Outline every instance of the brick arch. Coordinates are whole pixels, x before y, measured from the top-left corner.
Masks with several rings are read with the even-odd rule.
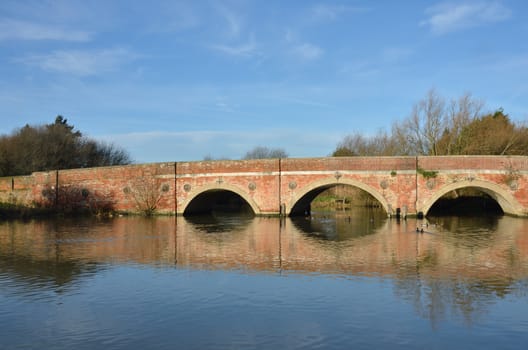
[[[297,193],[286,207],[286,214],[290,215],[294,207],[304,196],[313,191],[323,187],[329,188],[333,186],[340,185],[347,185],[359,188],[365,191],[371,195],[380,203],[387,214],[390,214],[390,208],[389,204],[383,195],[378,191],[374,188],[361,182],[352,179],[342,178],[338,181],[337,182],[334,176],[328,178],[319,180],[312,182],[300,189],[300,192]]]
[[[260,207],[257,204],[252,198],[248,196],[247,192],[236,186],[228,184],[209,184],[207,185],[201,186],[191,191],[184,202],[183,202],[178,211],[179,214],[183,214],[187,208],[190,203],[199,195],[209,191],[225,191],[232,192],[238,195],[247,202],[253,211],[255,215],[260,215],[261,213]]]
[[[487,194],[497,202],[503,211],[504,213],[514,215],[523,215],[522,208],[516,199],[506,190],[497,184],[495,183],[479,180],[465,180],[458,182],[452,183],[442,187],[431,196],[423,205],[420,211],[425,215],[426,215],[436,201],[446,194],[454,190],[465,188],[475,188]]]

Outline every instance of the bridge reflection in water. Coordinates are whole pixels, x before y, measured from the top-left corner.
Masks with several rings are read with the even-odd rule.
[[[433,320],[448,306],[458,308],[471,320],[472,314],[481,312],[492,297],[523,289],[518,286],[528,280],[528,220],[507,217],[481,218],[440,218],[436,221],[406,220],[399,221],[387,219],[383,212],[371,209],[364,211],[314,214],[312,218],[283,219],[259,217],[255,218],[235,216],[162,217],[152,219],[128,217],[105,220],[81,219],[56,221],[5,222],[0,225],[0,274],[28,285],[27,291],[44,287],[59,291],[73,288],[86,277],[96,273],[110,264],[128,264],[208,270],[237,270],[250,273],[295,274],[325,274],[348,278],[360,276],[376,276],[393,280],[396,294],[416,305],[421,314]],[[416,232],[417,227],[425,232]]]

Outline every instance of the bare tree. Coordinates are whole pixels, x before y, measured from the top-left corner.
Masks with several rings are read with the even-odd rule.
[[[357,132],[347,136],[337,145],[336,149],[332,154],[332,156],[374,156],[397,155],[398,151],[393,139],[384,131],[380,130],[375,136],[364,136]]]
[[[451,100],[446,112],[447,124],[448,124],[440,143],[441,153],[447,155],[460,154],[463,146],[463,131],[475,120],[479,117],[484,105],[483,101],[472,98],[471,93],[467,93],[460,97],[461,98]]]
[[[205,161],[215,161],[226,160],[230,160],[230,158],[225,156],[215,157],[210,154],[208,154],[203,157],[204,162]]]
[[[277,148],[271,149],[267,147],[261,146],[256,146],[251,150],[246,153],[243,159],[264,159],[283,158],[287,158],[288,156],[287,152],[281,148]]]
[[[162,197],[164,190],[163,186],[159,187],[158,183],[154,177],[139,177],[132,181],[127,191],[129,195],[131,195],[135,202],[138,210],[147,216],[150,216],[154,214]]]
[[[469,154],[528,155],[528,129],[525,124],[513,123],[501,108],[494,113],[482,114],[484,102],[473,98],[469,92],[452,101],[446,106],[445,100],[432,88],[424,98],[414,105],[411,113],[404,121],[394,123],[390,134],[381,131],[373,137],[369,137],[356,133],[346,136],[337,146],[332,156],[374,156],[383,155],[387,156],[408,155],[448,155]]]
[[[447,126],[447,121],[445,115],[445,100],[432,88],[427,94],[427,96],[414,105],[410,116],[401,124],[396,124],[394,128],[397,135],[398,140],[405,143],[405,152],[414,155],[439,155],[438,142]]]

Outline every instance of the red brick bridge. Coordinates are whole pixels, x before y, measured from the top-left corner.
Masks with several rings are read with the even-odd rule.
[[[528,216],[528,156],[442,156],[438,157],[344,157],[328,158],[245,160],[175,162],[41,172],[28,176],[0,178],[0,200],[37,205],[85,206],[94,209],[107,205],[118,211],[131,212],[141,210],[148,202],[158,213],[173,214],[191,214],[210,210],[217,205],[233,202],[241,202],[256,215],[292,215],[301,214],[308,210],[312,200],[323,191],[337,185],[350,185],[366,191],[376,199],[388,215],[414,215],[422,213],[426,215],[436,201],[451,191],[464,188],[474,188],[487,194],[497,202],[505,213],[517,216]]]

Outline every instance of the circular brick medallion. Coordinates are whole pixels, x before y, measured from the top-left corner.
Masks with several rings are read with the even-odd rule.
[[[426,187],[430,190],[431,190],[435,187],[435,183],[436,184],[434,179],[429,179],[426,183]]]

